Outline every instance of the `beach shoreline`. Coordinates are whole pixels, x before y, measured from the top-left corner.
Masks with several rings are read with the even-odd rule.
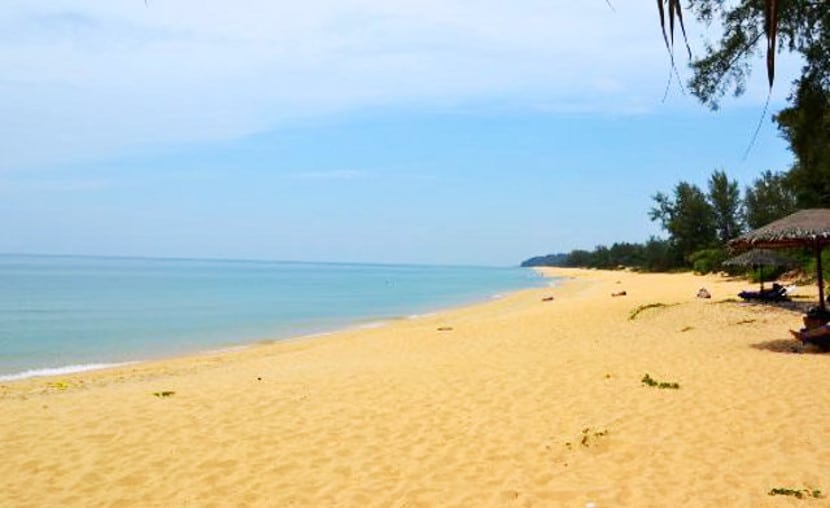
[[[796,500],[768,495],[773,488],[830,490],[823,472],[830,468],[828,355],[811,353],[788,338],[787,329],[798,326],[800,315],[787,309],[734,302],[734,295],[748,285],[745,281],[689,274],[641,274],[624,271],[545,269],[546,274],[568,278],[562,286],[519,290],[500,299],[373,328],[344,330],[323,336],[262,344],[240,350],[165,360],[49,378],[31,378],[0,385],[0,504],[20,506],[202,505],[305,506],[581,506],[591,501],[601,506],[780,506]],[[646,374],[657,383],[677,384],[677,389],[661,389],[641,382]],[[713,295],[709,301],[694,296],[702,286]],[[798,503],[819,506],[826,500],[807,498]]]
[[[252,350],[265,349],[278,344],[294,344],[333,338],[342,334],[348,334],[368,330],[381,330],[398,322],[431,318],[439,318],[445,314],[465,310],[508,298],[522,292],[544,290],[555,287],[552,281],[550,286],[516,289],[477,298],[470,302],[434,309],[424,313],[387,317],[359,318],[349,324],[304,334],[277,336],[265,336],[242,342],[229,342],[227,346],[211,347],[194,349],[177,354],[158,356],[149,355],[142,359],[51,367],[35,368],[23,372],[0,375],[0,390],[12,388],[16,385],[23,385],[30,381],[36,384],[48,384],[85,376],[108,378],[113,377],[119,378],[142,371],[164,370],[168,363],[177,365],[190,363],[199,364],[204,359],[220,357],[231,357],[235,353],[248,353]],[[542,269],[532,269],[545,279],[556,280],[566,278],[551,274]]]
[[[7,270],[24,292],[6,295],[4,333],[7,339],[0,352],[0,384],[33,377],[64,376],[72,373],[189,356],[197,356],[274,341],[302,339],[346,330],[381,327],[388,322],[469,306],[501,297],[506,292],[538,285],[530,269],[486,269],[475,267],[430,267],[390,266],[379,272],[376,265],[355,265],[354,275],[324,264],[303,263],[306,273],[292,269],[293,263],[275,262],[261,264],[269,270],[240,270],[233,261],[174,260],[182,266],[168,267],[172,260],[155,259],[139,260],[116,258],[70,257],[70,263],[43,266],[43,256],[10,256],[16,263]],[[112,294],[110,280],[121,276],[125,281],[120,294]],[[106,276],[98,276],[97,266],[104,265]],[[264,278],[261,284],[251,284],[253,277]],[[57,283],[59,291],[48,290]],[[109,295],[105,302],[100,295]]]

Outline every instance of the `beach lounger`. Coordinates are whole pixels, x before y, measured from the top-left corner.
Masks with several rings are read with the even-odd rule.
[[[760,291],[743,291],[738,294],[742,299],[747,300],[772,301],[785,301],[789,299],[786,288],[778,284],[773,284],[773,287],[769,289]]]

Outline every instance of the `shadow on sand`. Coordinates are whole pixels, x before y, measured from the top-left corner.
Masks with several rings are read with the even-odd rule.
[[[730,299],[723,302],[729,302],[738,303],[745,306],[749,306],[759,308],[767,308],[774,307],[791,311],[803,314],[805,314],[812,308],[816,306],[816,302],[812,300],[804,301],[805,300],[797,301],[793,300],[779,301],[745,301]]]
[[[751,344],[751,347],[756,349],[769,351],[778,353],[793,354],[828,354],[815,346],[803,344],[791,338],[786,339],[777,339]]]

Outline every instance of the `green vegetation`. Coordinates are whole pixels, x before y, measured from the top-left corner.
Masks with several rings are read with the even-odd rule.
[[[641,380],[643,384],[651,387],[655,387],[659,389],[679,389],[680,387],[679,383],[675,382],[659,382],[650,377],[650,376],[647,372]]]
[[[772,488],[768,493],[768,495],[773,496],[779,495],[786,496],[791,496],[800,499],[807,497],[817,498],[821,498],[823,497],[820,490],[799,489],[783,488]]]
[[[751,282],[758,283],[762,280],[765,281],[774,281],[783,273],[792,268],[793,267],[776,267],[762,266],[751,271],[748,275],[748,277]],[[802,267],[806,270],[809,266],[809,261],[805,261]],[[815,273],[815,269],[811,270],[806,273]],[[796,255],[793,259],[797,259]],[[813,265],[815,261],[813,258]]]
[[[696,251],[711,247],[715,244],[716,234],[714,210],[703,191],[695,185],[682,181],[676,185],[672,196],[659,192],[653,196],[656,205],[649,211],[649,218],[660,223],[662,229],[669,233],[672,246],[681,259]]]
[[[716,110],[719,100],[728,93],[743,94],[756,55],[766,52],[768,81],[773,82],[775,54],[784,51],[796,54],[802,64],[801,74],[793,83],[788,106],[772,117],[783,138],[787,141],[795,159],[791,168],[758,168],[758,177],[740,193],[738,182],[729,179],[725,170],[714,170],[704,190],[693,182],[679,181],[670,192],[656,192],[649,217],[660,224],[667,238],[650,238],[646,243],[622,243],[533,258],[526,266],[546,265],[603,268],[627,267],[647,271],[693,270],[703,273],[722,270],[721,262],[727,257],[726,242],[749,229],[755,229],[803,208],[830,208],[830,2],[814,0],[792,0],[788,2],[741,0],[726,2],[719,0],[695,0],[682,5],[674,0],[660,0],[661,23],[668,47],[673,49],[673,29],[679,26],[685,37],[682,13],[709,28],[710,36],[701,55],[691,60],[693,75],[688,85],[692,93],[704,104]],[[807,264],[810,255],[802,255],[805,273],[814,273]],[[830,275],[830,262],[826,264],[826,275]]]
[[[522,262],[521,266],[525,267],[542,266],[567,266],[568,254],[561,253],[559,254],[551,254],[543,256],[538,256],[530,258]]]
[[[728,250],[722,248],[707,248],[692,253],[688,255],[688,259],[692,266],[693,272],[705,274],[720,271],[724,269],[723,262],[729,258]]]
[[[665,239],[652,237],[645,243],[615,243],[611,247],[597,246],[593,251],[581,250],[532,258],[524,262],[522,266],[556,266],[607,269],[630,268],[642,271],[660,272],[691,269],[697,273],[727,272],[734,275],[743,274],[756,283],[762,274],[764,280],[773,280],[790,267],[763,267],[760,273],[752,267],[731,267],[722,265],[732,255],[727,248],[727,241],[738,236],[748,229],[759,227],[813,203],[817,191],[805,181],[800,191],[790,173],[778,174],[767,171],[745,188],[743,200],[739,195],[737,182],[730,180],[724,171],[713,171],[706,193],[697,186],[686,182],[679,182],[670,194],[658,192],[653,196],[654,204],[649,213],[651,219],[658,222],[668,235]],[[795,249],[785,255],[800,261],[804,273],[815,273],[813,254],[802,249]],[[826,202],[808,206],[830,206],[830,163],[827,169],[828,186]],[[830,280],[830,253],[825,253],[824,266]]]
[[[747,0],[724,2],[720,0],[696,0],[687,3],[686,12],[710,28],[717,27],[721,33],[718,41],[708,41],[703,55],[690,63],[694,73],[689,85],[691,91],[700,101],[714,109],[718,108],[718,100],[726,94],[740,95],[745,91],[753,60],[759,53],[766,52],[769,83],[773,82],[775,53],[780,50],[798,54],[802,61],[801,77],[795,81],[796,85],[815,76],[822,77],[826,86],[830,63],[830,51],[827,44],[830,27],[830,11],[826,2],[811,0],[791,0],[787,2]]]
[[[616,269],[622,267],[628,267],[646,271],[670,271],[678,265],[671,248],[670,243],[666,240],[652,238],[644,244],[623,242],[614,244],[610,247],[598,246],[593,251],[581,250],[575,250],[571,252],[534,257],[522,262],[521,266],[547,266],[580,267],[607,269]]]
[[[165,398],[173,396],[176,392],[174,391],[162,391],[158,392],[153,392],[153,395],[160,398]]]
[[[768,170],[761,173],[760,177],[755,180],[751,186],[746,187],[743,200],[745,221],[748,228],[755,229],[794,212],[798,209],[795,194],[786,181],[787,174],[777,173]]]
[[[743,203],[740,199],[737,183],[729,180],[725,172],[716,170],[711,176],[708,193],[704,193],[700,188],[687,182],[681,182],[676,185],[671,195],[661,192],[654,195],[655,206],[649,211],[649,218],[658,222],[669,235],[668,239],[650,238],[646,243],[615,243],[610,247],[598,246],[592,251],[581,250],[532,258],[524,262],[522,266],[533,266],[546,265],[611,269],[627,267],[645,271],[664,271],[692,269],[701,273],[723,270],[721,263],[728,258],[724,239],[730,239],[743,231]]]
[[[830,202],[830,70],[823,76],[806,76],[796,83],[797,88],[792,98],[794,102],[792,106],[781,111],[775,118],[783,137],[788,141],[796,160],[786,177],[786,183],[795,194],[796,202],[803,208],[820,207],[827,207]],[[827,45],[826,52],[830,55],[830,43],[824,41]],[[830,23],[830,14],[828,14],[825,23]],[[830,12],[830,7],[825,5],[824,9]]]

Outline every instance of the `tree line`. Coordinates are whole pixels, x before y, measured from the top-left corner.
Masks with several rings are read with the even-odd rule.
[[[820,193],[810,177],[803,178],[804,167],[796,163],[790,171],[781,173],[765,171],[741,192],[737,181],[731,179],[723,169],[713,171],[704,188],[686,181],[678,182],[670,192],[658,192],[652,197],[653,205],[649,211],[649,218],[658,223],[666,234],[665,238],[652,237],[641,243],[618,242],[610,246],[599,245],[592,250],[577,249],[570,252],[532,258],[523,262],[521,266],[558,266],[600,268],[604,269],[626,267],[649,271],[693,270],[703,273],[722,269],[721,263],[729,257],[727,242],[748,230],[755,229],[803,208],[830,207],[830,193]]]
[[[693,95],[713,109],[717,109],[719,100],[730,91],[737,96],[744,92],[751,69],[750,61],[762,44],[766,44],[768,77],[772,85],[775,48],[800,55],[802,62],[801,74],[793,83],[788,107],[778,112],[773,119],[794,156],[794,164],[784,172],[765,171],[741,193],[738,184],[722,170],[714,170],[705,188],[681,180],[668,192],[656,192],[649,217],[660,224],[667,237],[654,237],[642,243],[622,243],[528,259],[523,266],[547,265],[610,268],[622,266],[654,271],[691,268],[703,272],[717,269],[728,254],[726,242],[747,230],[757,228],[799,209],[830,207],[830,1],[794,0],[787,2],[744,0],[726,3],[718,0],[695,0],[687,6],[698,22],[720,30],[720,40],[707,42],[704,56],[689,62],[694,74],[688,84]],[[682,22],[679,3],[662,0],[658,4],[661,14],[669,17],[671,32],[675,21]]]

